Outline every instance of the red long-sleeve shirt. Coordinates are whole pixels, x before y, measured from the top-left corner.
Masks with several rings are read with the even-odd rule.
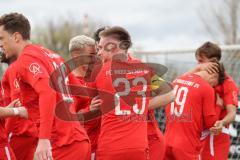
[[[27,108],[29,112],[29,117],[37,126],[39,130],[39,138],[46,138],[51,140],[53,147],[57,147],[69,144],[75,141],[87,140],[88,138],[85,131],[81,125],[77,122],[66,122],[63,116],[68,115],[69,110],[71,103],[62,103],[67,95],[63,93],[56,92],[53,88],[50,87],[50,84],[58,87],[64,92],[66,86],[64,77],[61,75],[55,79],[50,79],[51,74],[55,71],[57,67],[63,63],[63,59],[58,55],[49,50],[37,45],[27,45],[19,57],[17,61],[17,74],[21,91],[21,101]],[[30,112],[34,110],[34,112]]]
[[[101,124],[101,117],[99,116],[100,117],[95,117],[95,118],[90,120],[84,121],[83,125],[90,139],[91,145],[91,151],[94,152],[96,151],[97,147],[98,137],[100,132]],[[93,97],[85,96],[77,96],[76,95],[75,100],[74,110],[77,112],[81,111],[82,112],[89,112],[90,110],[90,106],[92,98]],[[69,84],[80,86],[82,87],[96,89],[96,87],[94,82],[86,82],[83,77],[76,77],[71,74],[69,76]]]
[[[3,99],[5,107],[7,105],[13,100],[20,98],[20,92],[19,83],[16,74],[16,62],[13,62],[7,69],[4,74],[2,79],[3,95],[4,98]],[[24,119],[19,117],[13,117],[9,118],[6,118],[6,125],[5,123],[7,133],[8,135],[10,134],[13,136],[22,135],[22,134],[33,137],[37,137],[37,129],[36,125],[32,121],[28,119]]]

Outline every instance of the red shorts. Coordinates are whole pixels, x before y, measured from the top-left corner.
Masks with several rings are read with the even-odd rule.
[[[90,160],[91,153],[91,149],[89,141],[85,140],[86,141],[76,141],[72,143],[71,144],[56,148],[52,150],[53,158],[55,160]]]
[[[183,149],[179,149],[167,146],[166,149],[164,160],[200,160],[200,156],[199,154],[195,154],[191,153],[185,151],[184,147],[183,145]]]
[[[96,160],[149,160],[149,153],[148,149],[144,149],[140,148],[142,149],[124,149],[115,151],[107,152],[101,151],[97,151],[96,156]]]
[[[0,160],[16,160],[16,158],[13,151],[12,150],[10,146],[11,145],[7,145],[5,146],[1,146],[0,149]]]
[[[150,160],[163,160],[165,153],[165,145],[164,136],[162,135],[150,135],[149,137],[148,135],[149,151]]]
[[[17,136],[12,136],[9,143],[13,151],[14,152],[17,159],[18,160],[33,160],[35,151],[36,151],[36,148],[38,140],[37,138],[28,136],[26,135],[19,135]]]
[[[203,149],[201,155],[201,159],[204,160],[227,160],[228,158],[230,146],[230,136],[226,134],[222,133],[221,134],[213,137],[213,139],[208,136],[205,141]],[[210,144],[211,142],[211,146]]]

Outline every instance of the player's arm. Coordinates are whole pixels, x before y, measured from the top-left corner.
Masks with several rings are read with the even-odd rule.
[[[172,91],[168,91],[170,92],[164,94],[160,94],[156,96],[151,99],[150,98],[149,105],[149,109],[154,109],[166,106],[169,103],[173,102],[175,98],[175,95],[173,89]]]
[[[91,100],[90,105],[88,101],[86,102],[82,101],[78,101],[76,105],[81,106],[81,108],[82,109],[73,111],[77,113],[78,120],[81,121],[79,122],[87,121],[91,120],[97,117],[101,116],[101,112],[100,105],[101,105],[103,101],[100,98],[99,100],[99,96],[96,96]],[[79,106],[78,109],[80,108]]]
[[[39,139],[36,151],[36,155],[37,159],[43,159],[52,158],[52,156],[50,140],[53,122],[54,112],[55,107],[56,103],[56,92],[50,87],[49,80],[49,75],[46,69],[39,59],[26,55],[24,55],[18,59],[18,62],[21,62],[21,64],[18,64],[18,73],[21,79],[27,83],[38,93],[39,99],[40,122],[39,133]]]
[[[1,118],[11,117],[18,116],[22,118],[28,118],[28,113],[26,109],[26,108],[22,107],[18,107],[19,106],[21,106],[21,104],[19,100],[17,99],[13,101],[5,108],[4,107],[0,107],[0,118]],[[12,107],[16,107],[18,108],[14,108]]]
[[[6,108],[0,107],[0,118],[4,118],[9,117],[16,116],[16,115],[13,108]]]
[[[222,121],[224,126],[225,126],[231,123],[235,120],[237,108],[235,105],[228,105],[226,106],[227,114],[221,121]]]
[[[88,121],[97,117],[100,117],[102,113],[100,107],[100,106],[103,102],[102,99],[99,98],[99,96],[95,96],[91,101],[90,105],[88,107],[89,109],[86,113],[85,111],[83,118],[84,116],[84,121]]]
[[[212,133],[216,134],[216,135],[221,133],[222,132],[222,128],[225,126],[226,126],[234,121],[236,114],[237,107],[234,105],[228,105],[226,106],[227,114],[222,120],[217,120],[214,125],[210,130]]]
[[[49,139],[51,138],[51,134],[54,116],[55,107],[56,103],[56,92],[50,87],[48,78],[42,78],[44,79],[40,79],[35,83],[34,88],[37,93],[38,93],[39,97],[39,101],[40,119],[39,139]]]
[[[22,63],[18,65],[18,70],[20,78],[31,86],[35,91],[38,94],[39,100],[40,122],[39,138],[42,139],[50,139],[51,132],[52,128],[54,113],[56,102],[56,93],[52,87],[51,89],[50,82],[50,77],[45,67],[41,62],[40,60],[30,56],[26,55],[25,55],[18,60],[22,62]]]
[[[237,109],[238,103],[237,96],[238,92],[238,88],[237,87],[233,81],[227,81],[225,85],[224,86],[224,92],[223,103],[227,112],[227,115],[220,121],[222,122],[224,126],[228,125],[234,121],[236,116]]]
[[[227,114],[222,121],[223,121],[224,126],[225,126],[231,123],[235,120],[237,108],[235,105],[228,105],[226,106]]]
[[[92,86],[88,88],[89,87],[84,86],[72,75],[70,75],[69,78],[69,84],[73,85],[77,88],[77,92],[72,92],[77,95],[74,95],[73,97],[74,99],[73,112],[78,114],[77,116],[79,121],[87,121],[95,118],[102,115],[101,114],[100,106],[102,103],[102,101],[97,94],[97,92],[95,88],[95,85],[94,87]],[[92,98],[91,102],[88,101],[90,100],[86,97]],[[81,97],[84,96],[85,96],[85,98]],[[73,87],[72,90],[74,90]]]
[[[174,101],[175,97],[174,92],[173,92],[171,84],[168,83],[160,77],[156,75],[154,75],[151,80],[151,89],[154,95],[157,95],[151,99],[149,103],[149,109],[153,109],[157,108],[162,107],[173,101]]]
[[[56,92],[50,87],[48,78],[42,78],[44,79],[39,79],[34,86],[35,91],[38,93],[39,97],[39,103],[40,117],[40,121],[39,138],[38,145],[36,150],[36,154],[39,160],[40,159],[44,159],[47,157],[52,157],[51,146],[49,139],[51,138],[52,127],[53,125],[54,114],[56,102]]]
[[[223,121],[222,119],[224,125],[227,125],[231,123],[235,120],[237,108],[238,106],[238,98],[237,100],[238,94],[238,88],[236,84],[235,85],[234,81],[228,81],[227,85],[228,86],[224,87],[225,92],[224,90],[224,98],[223,100],[227,111],[227,115],[223,118]]]
[[[219,72],[218,71],[218,64],[216,63],[210,62],[206,62],[208,63],[203,63],[199,64],[191,70],[183,74],[185,75],[201,71],[205,70],[206,71],[210,74],[215,73]]]

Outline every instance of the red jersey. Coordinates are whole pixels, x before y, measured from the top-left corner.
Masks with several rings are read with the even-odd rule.
[[[148,115],[147,131],[148,136],[153,135],[158,135],[162,134],[159,128],[158,123],[155,117],[154,110],[149,110]]]
[[[154,114],[154,110],[149,110],[148,115],[147,131],[147,133],[149,136],[152,135],[162,135],[162,134],[159,128],[158,123],[156,119]],[[128,60],[131,60],[141,62],[139,59],[132,57],[129,53],[128,56]]]
[[[87,132],[88,135],[90,139],[91,144],[91,148],[92,152],[96,151],[98,138],[100,132],[101,122],[101,117],[96,117],[95,119],[83,122],[83,126]],[[90,111],[90,106],[92,98],[85,96],[76,96],[74,102],[75,100],[75,110],[76,112],[83,111],[81,112],[86,112]],[[75,83],[75,85],[76,85],[88,88],[96,88],[95,83],[93,82],[87,82],[81,77],[76,77],[71,74],[69,76],[69,83]],[[76,81],[77,79],[77,83]]]
[[[81,96],[77,95],[73,98],[75,98],[74,103],[75,101],[74,110],[77,112],[84,109],[85,111],[89,111],[90,107],[89,105],[90,105],[92,98],[86,95],[87,96]],[[78,86],[80,86],[86,88],[90,88],[95,89],[96,87],[94,82],[87,82],[81,77],[77,77],[72,74],[70,74],[68,75],[69,81],[69,85]],[[77,94],[79,94],[78,92]]]
[[[176,92],[176,97],[175,101],[170,104],[166,107],[166,115],[167,119],[165,137],[167,146],[174,147],[174,148],[183,149],[188,152],[195,154],[199,154],[202,146],[202,142],[200,140],[201,135],[202,131],[206,128],[205,124],[213,123],[211,122],[207,122],[206,117],[211,116],[216,116],[215,104],[215,100],[214,89],[204,80],[199,76],[195,74],[191,74],[182,76],[173,81],[174,88],[175,94]]]
[[[3,106],[1,107],[5,106],[4,103],[4,98],[3,100],[4,96],[4,92],[2,86],[2,80],[0,83],[0,106]]]
[[[20,94],[19,82],[18,81],[16,75],[16,62],[13,62],[13,63],[9,65],[9,66],[5,72],[2,79],[2,83],[4,91],[4,97],[9,98],[9,102],[15,99],[19,98]],[[8,105],[8,103],[4,102],[7,103],[4,105]]]
[[[101,70],[96,79],[96,85],[99,92],[99,96],[103,101],[101,108],[103,114],[102,116],[101,129],[98,144],[98,152],[107,151],[111,151],[123,149],[148,148],[147,133],[147,122],[146,124],[148,105],[148,100],[145,96],[149,96],[150,89],[146,86],[150,83],[150,78],[146,77],[150,75],[144,75],[149,72],[145,70],[144,71],[144,67],[140,65],[139,61],[129,60],[128,59],[128,63],[124,62],[108,62],[104,64]]]
[[[238,88],[236,84],[232,78],[228,75],[226,73],[226,78],[223,83],[215,87],[215,93],[219,94],[220,97],[223,101],[223,105],[225,106],[229,105],[233,105],[237,107],[238,107]],[[227,114],[227,113],[226,109],[224,109],[220,112],[220,116],[219,118],[220,120],[224,118]]]
[[[7,143],[7,138],[5,130],[5,126],[4,128],[5,124],[4,122],[0,117],[0,148],[5,146]],[[0,99],[0,105],[2,108],[3,104],[3,100],[2,102],[3,97],[2,92],[2,88],[0,84],[0,92],[1,90]]]
[[[225,131],[218,135],[211,135],[205,140],[205,144],[202,153],[202,159],[212,159],[210,158],[219,159],[227,159],[231,142],[230,141],[230,136],[227,132],[229,131],[226,128]],[[237,107],[238,106],[238,102],[237,98],[238,94],[238,90],[237,86],[233,80],[230,76],[226,74],[226,78],[223,83],[215,87],[215,93],[219,95],[223,102],[224,108],[228,105],[233,105]],[[220,112],[219,119],[222,120],[227,114],[227,110],[223,108]],[[229,127],[229,125],[228,125],[224,127]],[[222,105],[221,108],[223,107]]]
[[[8,143],[6,133],[4,126],[5,125],[3,120],[0,119],[0,148],[3,147]]]
[[[9,79],[9,75],[8,71],[9,73],[9,68],[7,68],[7,69],[4,73],[2,77],[1,85],[2,87],[2,99],[4,106],[7,106],[11,101],[11,92],[10,85],[8,79]]]
[[[21,93],[21,101],[23,105],[28,109],[29,113],[29,119],[33,121],[37,126],[39,128],[41,128],[41,122],[48,122],[48,117],[43,117],[40,120],[39,105],[39,97],[38,93],[34,89],[36,82],[40,80],[45,78],[50,80],[50,75],[64,62],[62,58],[58,55],[49,50],[37,45],[27,45],[22,52],[18,58],[17,63],[17,76],[18,76]],[[55,115],[54,115],[52,128],[50,129],[46,127],[39,131],[39,137],[47,137],[50,130],[50,140],[52,144],[53,148],[58,147],[65,145],[70,144],[75,141],[87,140],[88,138],[85,131],[81,125],[77,122],[68,122],[59,118]],[[57,92],[56,103],[60,102],[71,96],[61,93]],[[66,83],[64,77],[59,77],[58,81],[60,89],[65,87]],[[42,108],[44,111],[48,110],[48,108]],[[65,102],[64,105],[65,108]]]
[[[20,91],[19,84],[16,73],[16,62],[13,62],[7,69],[4,74],[3,77],[2,81],[4,92],[4,101],[5,105],[7,105],[12,101],[18,98],[20,98]],[[23,134],[34,137],[37,137],[37,130],[36,126],[31,120],[25,119],[18,117],[13,117],[9,118],[6,118],[6,125],[5,123],[7,134],[11,134],[11,136],[15,135],[19,135]]]

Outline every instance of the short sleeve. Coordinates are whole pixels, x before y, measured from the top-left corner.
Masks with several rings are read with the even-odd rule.
[[[225,106],[230,105],[238,106],[238,88],[234,81],[230,79],[227,79],[225,83],[224,81],[224,95],[223,99],[224,103]]]

